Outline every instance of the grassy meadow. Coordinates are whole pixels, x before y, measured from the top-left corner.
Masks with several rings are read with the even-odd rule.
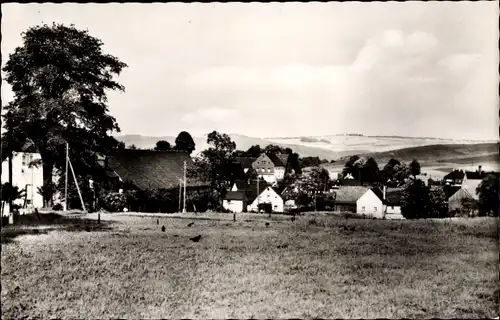
[[[286,318],[479,318],[497,317],[499,300],[498,237],[498,220],[491,218],[408,221],[387,221],[339,218],[325,215],[304,215],[291,222],[290,216],[238,215],[235,223],[230,215],[216,214],[180,218],[102,214],[100,225],[93,214],[61,218],[55,215],[44,215],[43,221],[29,220],[22,225],[2,227],[1,277],[2,319],[31,317],[52,318]],[[198,235],[202,236],[198,243],[189,239]]]

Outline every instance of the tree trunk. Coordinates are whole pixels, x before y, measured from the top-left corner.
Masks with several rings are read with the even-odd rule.
[[[53,184],[53,172],[54,164],[52,160],[48,157],[42,155],[43,169],[43,183],[44,187],[48,186],[52,184]],[[45,207],[47,207],[52,208],[53,204],[53,194],[47,193],[49,192],[44,192],[43,198],[44,206]]]

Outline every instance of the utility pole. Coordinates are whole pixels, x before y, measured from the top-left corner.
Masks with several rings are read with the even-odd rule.
[[[76,185],[77,191],[78,192],[82,207],[83,211],[86,211],[85,205],[83,199],[79,186],[75,173],[73,167],[71,163],[68,158],[67,162],[68,160],[69,165],[73,175],[74,180]]]
[[[184,191],[183,208],[183,213],[186,213],[186,171],[187,165],[185,160],[184,162]]]
[[[69,144],[70,143],[66,142],[66,149],[65,168],[65,196],[64,207],[64,211],[66,212],[68,207],[67,204],[67,199],[68,181],[68,170],[69,152]],[[76,183],[76,180],[75,181]]]
[[[183,180],[179,179],[179,200],[178,211],[180,214],[181,210],[181,206],[182,192],[182,181]]]

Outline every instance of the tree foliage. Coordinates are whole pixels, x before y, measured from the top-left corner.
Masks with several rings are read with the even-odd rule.
[[[154,150],[159,151],[167,151],[171,150],[171,146],[169,142],[164,140],[161,140],[157,142],[155,147]]]
[[[476,192],[479,197],[478,206],[480,215],[490,215],[499,216],[499,207],[500,203],[499,198],[499,179],[498,175],[494,174],[489,174],[483,179],[477,188]]]
[[[421,173],[421,167],[419,163],[416,159],[413,159],[411,163],[410,164],[409,169],[411,173],[414,177],[414,178]]]
[[[214,193],[214,198],[218,200],[218,205],[221,206],[222,200],[226,193],[230,183],[231,177],[231,170],[232,154],[236,148],[235,144],[227,134],[222,134],[215,131],[208,134],[207,141],[210,147],[202,152],[199,157],[195,159],[195,164],[194,169],[188,170],[188,176],[190,177],[197,178],[203,181],[209,182]]]
[[[425,186],[424,182],[418,179],[414,179],[407,182],[403,189],[401,196],[401,210],[404,217],[408,219],[422,218],[426,218],[428,216],[429,204],[429,189]]]
[[[195,143],[192,137],[188,132],[184,131],[181,131],[175,140],[175,148],[176,150],[180,150],[185,152],[189,155],[193,154],[192,153],[195,149]]]
[[[119,127],[114,117],[109,114],[107,103],[107,91],[112,90],[124,91],[124,87],[113,79],[114,75],[119,75],[126,65],[115,57],[103,52],[103,43],[85,31],[78,30],[73,26],[65,26],[61,24],[34,26],[22,34],[22,45],[14,50],[3,69],[5,73],[5,79],[12,87],[14,98],[5,108],[7,112],[5,117],[8,124],[5,138],[12,138],[11,147],[20,146],[28,141],[32,141],[40,153],[43,161],[44,184],[52,183],[53,168],[65,166],[65,142],[70,144],[70,157],[76,170],[90,170],[95,162],[95,153],[106,153],[117,146],[117,142],[110,134],[114,131],[119,132]]]

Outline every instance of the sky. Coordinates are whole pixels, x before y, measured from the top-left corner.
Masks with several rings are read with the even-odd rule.
[[[347,133],[374,135],[424,136],[457,139],[498,139],[499,126],[498,75],[499,58],[498,45],[498,3],[482,2],[431,2],[245,3],[89,4],[2,4],[2,66],[16,47],[22,45],[21,33],[31,26],[56,23],[73,24],[79,29],[88,29],[91,35],[103,40],[103,50],[129,65],[117,78],[127,91],[109,93],[109,111],[116,118],[123,134],[137,134],[155,136],[175,136],[184,129],[196,137],[214,130],[257,137],[314,136]],[[14,97],[9,86],[2,82],[2,105]]]

